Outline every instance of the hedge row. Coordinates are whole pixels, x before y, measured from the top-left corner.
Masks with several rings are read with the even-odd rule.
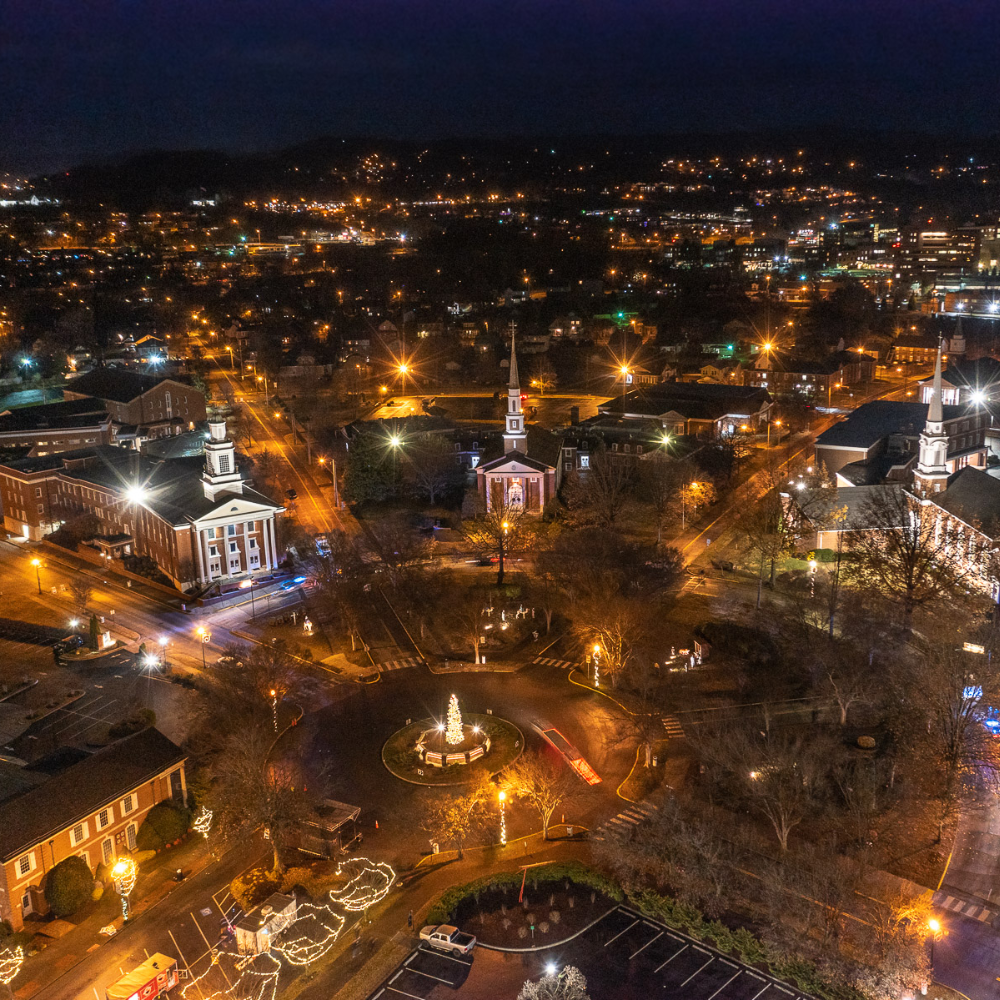
[[[447,923],[452,919],[458,907],[464,900],[489,891],[514,889],[520,890],[523,874],[519,872],[498,872],[449,889],[440,898],[428,913],[427,924]],[[577,885],[593,889],[620,903],[624,897],[622,891],[616,883],[600,873],[576,861],[568,861],[550,864],[530,871],[527,880],[527,885],[532,888],[537,885],[568,880]]]
[[[801,990],[823,1000],[863,1000],[862,994],[850,987],[829,982],[811,962],[780,952],[760,940],[744,927],[733,931],[718,921],[708,921],[697,908],[647,889],[628,894],[630,904],[646,915],[702,941],[709,939],[720,952],[735,954],[747,965],[767,965],[773,975],[782,980],[793,980]]]

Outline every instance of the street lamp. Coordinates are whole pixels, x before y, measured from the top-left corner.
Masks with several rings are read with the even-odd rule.
[[[198,626],[195,631],[202,645],[203,669],[207,669],[205,649],[206,644],[211,640],[211,632],[206,629],[202,626]]]
[[[257,581],[255,581],[252,576],[249,579],[245,580],[240,583],[240,589],[249,589],[251,600],[251,615],[252,619],[255,619],[255,610],[254,587]]]
[[[769,421],[767,425],[767,441],[766,446],[769,450],[770,446],[770,436],[771,422]],[[780,419],[773,420],[774,426],[781,428],[781,423]]]
[[[933,969],[934,959],[934,949],[935,941],[942,936],[942,925],[940,921],[935,918],[930,918],[927,925],[930,936],[930,963]]]
[[[126,924],[129,920],[128,897],[135,886],[137,874],[137,865],[132,858],[123,856],[118,859],[111,872],[115,887],[121,898],[123,920]]]
[[[498,794],[500,814],[500,840],[501,846],[505,846],[507,842],[507,837],[505,819],[505,808],[506,792],[501,789]]]
[[[35,567],[36,573],[36,580],[39,594],[42,594],[42,590],[40,580],[40,570],[41,560],[37,558],[33,558],[31,561],[31,565]]]

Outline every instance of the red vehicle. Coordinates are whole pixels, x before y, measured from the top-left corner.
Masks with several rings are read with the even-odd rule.
[[[156,953],[117,981],[106,988],[106,1000],[150,1000],[164,994],[178,984],[179,976],[176,960],[160,953]]]

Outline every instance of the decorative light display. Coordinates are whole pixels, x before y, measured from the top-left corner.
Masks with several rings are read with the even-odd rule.
[[[396,877],[392,868],[385,862],[375,862],[367,858],[357,857],[344,862],[338,868],[338,874],[346,867],[349,872],[355,868],[361,868],[339,892],[330,891],[331,900],[350,912],[358,912],[364,910],[377,903],[387,895]]]
[[[131,857],[123,856],[118,859],[111,871],[116,890],[121,897],[123,920],[128,923],[129,915],[128,897],[135,887],[137,876],[137,865]]]
[[[338,938],[347,919],[336,913],[328,906],[302,902],[297,909],[297,917],[283,933],[283,940],[273,948],[292,965],[307,966],[321,958],[331,949]],[[299,931],[293,938],[289,933],[293,930]]]
[[[462,720],[461,714],[458,702],[457,695],[452,694],[450,698],[447,716],[447,724],[445,736],[446,742],[450,745],[457,745],[462,743],[464,738]]]
[[[503,847],[507,842],[507,836],[505,818],[505,809],[506,791],[500,790],[498,794],[500,814],[500,842]]]
[[[211,962],[199,976],[190,980],[180,991],[185,1000],[231,1000],[234,996],[246,1000],[276,1000],[282,970],[289,967],[306,967],[324,957],[333,947],[346,925],[346,918],[335,910],[334,905],[354,913],[363,910],[385,898],[396,876],[389,864],[359,857],[342,862],[337,872],[342,875],[346,869],[350,879],[343,889],[330,893],[330,904],[298,903],[296,917],[281,929],[270,943],[269,950],[250,956],[227,950],[216,951]],[[238,976],[218,990],[210,991],[204,981],[224,957],[229,959]]]
[[[7,948],[0,950],[0,982],[8,986],[18,974],[24,961],[24,952],[21,946],[13,949]]]
[[[207,837],[211,827],[213,816],[213,811],[204,806],[202,806],[198,814],[193,822],[192,827],[195,831]]]

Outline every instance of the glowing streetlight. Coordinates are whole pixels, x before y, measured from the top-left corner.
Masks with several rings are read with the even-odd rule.
[[[936,940],[943,936],[943,930],[941,922],[935,918],[929,918],[927,926],[931,941],[930,952],[930,962],[932,967],[934,960],[934,947]]]
[[[126,498],[129,503],[135,505],[140,505],[144,504],[148,497],[148,491],[143,487],[137,484],[133,484],[126,489]]]
[[[205,649],[206,644],[211,640],[211,632],[202,626],[198,626],[195,631],[195,633],[201,643],[203,663],[203,669],[207,669]]]
[[[500,840],[501,846],[505,846],[507,842],[507,837],[505,819],[505,808],[506,792],[500,789],[498,795],[500,814]]]
[[[394,448],[400,447],[401,440],[398,435],[392,435],[389,440],[390,445]]]
[[[135,886],[137,875],[137,865],[132,858],[124,856],[118,859],[111,871],[111,875],[114,881],[115,887],[121,898],[123,919],[126,924],[129,920],[129,914],[128,897]]]
[[[42,591],[40,580],[40,570],[41,560],[37,558],[33,558],[31,561],[31,565],[36,569],[36,579],[39,595]]]

